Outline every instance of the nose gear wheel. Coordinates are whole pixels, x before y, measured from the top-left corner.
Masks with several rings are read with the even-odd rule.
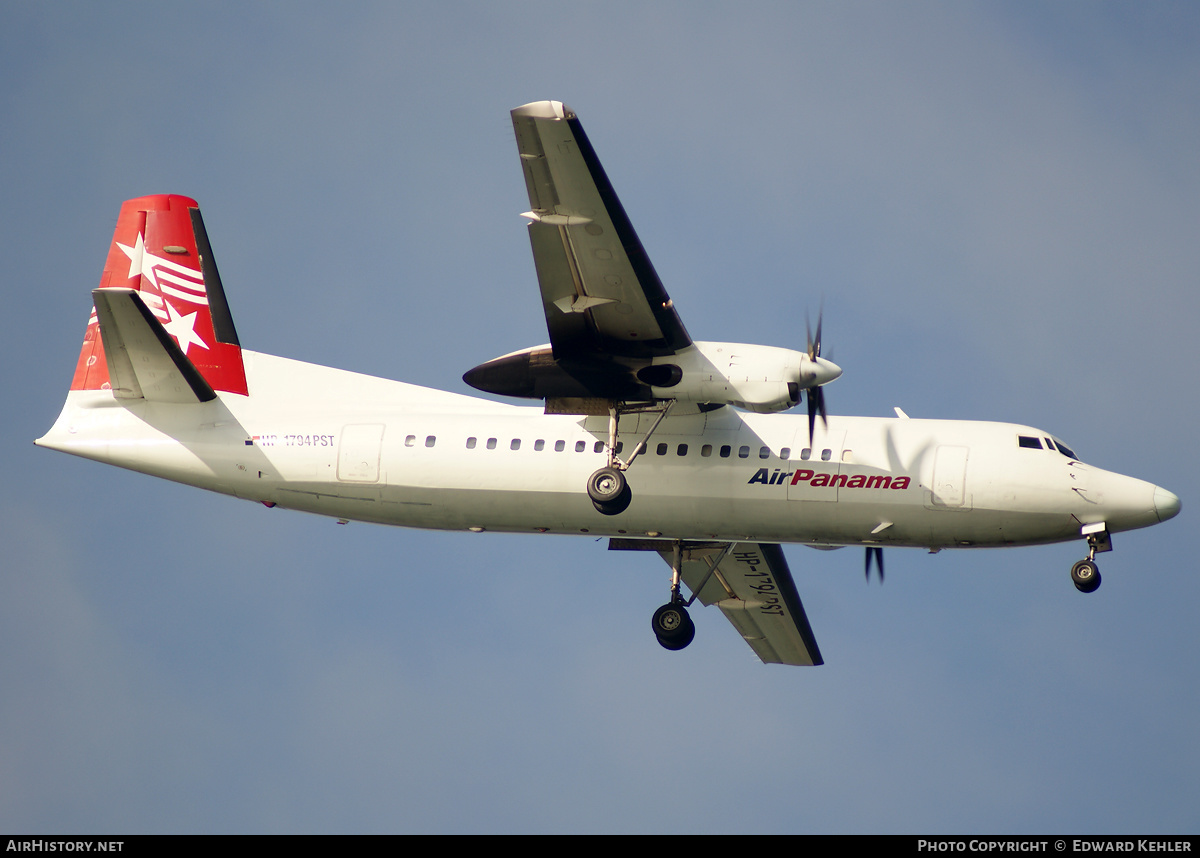
[[[1111,536],[1103,522],[1084,526],[1084,533],[1089,549],[1087,558],[1079,561],[1072,566],[1071,573],[1071,578],[1074,585],[1080,592],[1091,593],[1098,589],[1101,583],[1101,578],[1098,567],[1094,560],[1095,554],[1112,550],[1112,543]]]
[[[1076,562],[1071,570],[1071,577],[1075,586],[1080,592],[1087,593],[1093,592],[1101,585],[1101,578],[1097,564],[1092,560],[1086,559]]]

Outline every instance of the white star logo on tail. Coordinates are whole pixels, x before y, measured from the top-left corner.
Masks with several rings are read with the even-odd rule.
[[[139,231],[134,246],[115,243],[130,260],[128,278],[142,277],[143,286],[138,295],[172,337],[176,338],[182,352],[186,355],[190,346],[194,344],[206,349],[210,348],[194,331],[198,311],[182,315],[164,297],[168,295],[192,304],[204,306],[208,304],[202,272],[146,251],[143,236]]]
[[[170,318],[163,326],[167,333],[176,338],[182,352],[186,355],[189,347],[193,343],[207,349],[209,348],[197,334],[194,330],[197,313],[193,312],[186,315],[180,315],[170,302],[164,302]]]
[[[208,301],[202,272],[161,256],[146,251],[143,236],[139,231],[134,246],[129,246],[116,242],[117,246],[131,260],[127,276],[131,279],[140,275],[159,293],[172,296],[194,304],[207,305]]]

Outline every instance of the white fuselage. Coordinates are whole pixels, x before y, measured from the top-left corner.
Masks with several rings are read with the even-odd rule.
[[[1045,445],[1048,434],[1030,427],[989,422],[832,417],[810,443],[806,416],[745,413],[726,407],[707,413],[675,414],[664,420],[627,473],[634,500],[620,516],[600,515],[583,489],[590,474],[607,463],[608,418],[544,414],[542,407],[517,407],[245,351],[249,396],[221,394],[212,402],[191,405],[115,399],[109,391],[73,391],[53,428],[37,444],[241,498],[344,519],[424,528],[827,544],[871,544],[943,547],[1017,545],[1078,539],[1082,525],[1103,521],[1111,532],[1146,526],[1168,517],[1156,509],[1155,485],[1094,468]],[[654,414],[621,418],[619,439],[627,456],[649,428]],[[1042,448],[1019,447],[1018,436],[1041,439]]]

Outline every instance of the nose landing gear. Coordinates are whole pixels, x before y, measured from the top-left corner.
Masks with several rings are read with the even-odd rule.
[[[1089,546],[1088,557],[1075,563],[1071,570],[1071,579],[1077,589],[1085,594],[1093,592],[1101,585],[1101,576],[1097,565],[1094,560],[1095,554],[1112,550],[1111,537],[1103,521],[1083,526],[1081,530]]]
[[[1083,559],[1074,564],[1071,570],[1071,577],[1075,586],[1080,592],[1087,593],[1093,592],[1101,585],[1101,577],[1096,563],[1090,559]]]

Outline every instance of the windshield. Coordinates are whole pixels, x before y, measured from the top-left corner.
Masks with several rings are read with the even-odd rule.
[[[1073,451],[1057,438],[1053,439],[1055,446],[1059,452],[1071,459],[1078,460],[1079,457]]]

